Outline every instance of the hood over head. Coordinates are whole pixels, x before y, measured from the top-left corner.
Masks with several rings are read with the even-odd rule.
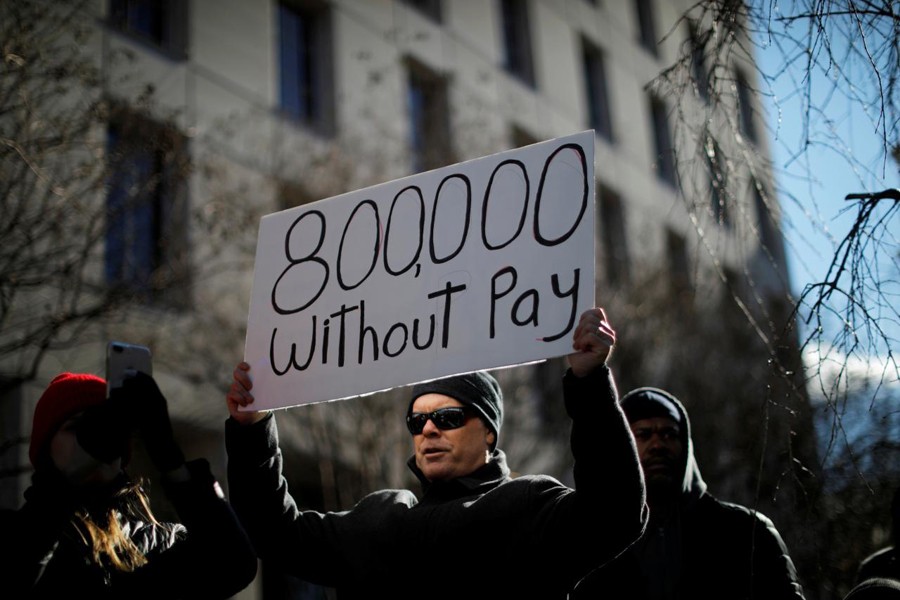
[[[682,403],[672,394],[662,389],[651,387],[641,387],[627,393],[621,399],[620,404],[629,424],[642,419],[657,417],[667,417],[678,423],[683,451],[680,466],[682,474],[681,493],[683,502],[691,502],[703,495],[707,487],[702,477],[694,454],[689,417]]]

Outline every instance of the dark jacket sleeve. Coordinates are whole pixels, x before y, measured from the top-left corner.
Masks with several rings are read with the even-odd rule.
[[[753,598],[769,600],[803,600],[804,595],[796,570],[785,543],[771,520],[760,513],[754,513],[755,536],[752,545],[754,550],[753,557],[754,572],[753,583]]]
[[[250,584],[256,576],[257,559],[248,536],[214,477],[206,460],[201,459],[186,463],[190,476],[189,480],[177,482],[164,480],[163,487],[178,515],[179,521],[186,529],[186,535],[169,544],[160,544],[148,554],[148,563],[131,573],[123,573],[113,580],[113,586],[119,596],[133,598],[229,598]]]
[[[62,533],[74,514],[76,502],[74,490],[56,472],[35,472],[32,478],[32,485],[25,491],[25,504],[18,511],[4,511],[0,516],[0,531],[2,535],[2,555],[0,559],[0,578],[12,597],[26,597],[30,589],[40,579],[47,564],[52,557]]]
[[[230,418],[226,422],[226,448],[228,456],[229,497],[249,535],[259,558],[278,569],[313,583],[332,586],[336,584],[340,573],[344,571],[341,535],[337,523],[343,513],[320,513],[313,511],[300,511],[289,491],[287,482],[282,472],[283,464],[274,415],[270,415],[261,421],[250,425],[242,425]]]
[[[553,521],[549,542],[556,567],[569,574],[567,584],[569,589],[594,569],[616,557],[640,537],[646,525],[648,514],[645,502],[644,482],[633,438],[618,403],[617,391],[609,368],[603,367],[582,378],[577,377],[569,371],[564,378],[564,398],[567,411],[572,420],[571,445],[574,461],[575,492],[563,495],[550,509],[558,516]]]
[[[741,505],[720,501],[708,493],[703,495],[685,517],[683,530],[685,571],[681,587],[692,597],[708,597],[727,585],[741,593],[734,597],[762,600],[802,600],[804,596],[795,568],[785,543],[771,520],[761,513]]]
[[[866,557],[860,564],[856,577],[855,583],[859,584],[868,579],[875,578],[890,578],[900,580],[900,548],[893,546],[888,546]]]

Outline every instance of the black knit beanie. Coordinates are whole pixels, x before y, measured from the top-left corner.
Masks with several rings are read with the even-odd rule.
[[[418,384],[414,386],[407,414],[411,413],[414,401],[420,396],[431,393],[442,394],[453,398],[465,405],[471,406],[477,410],[480,416],[490,430],[494,433],[495,439],[492,449],[496,447],[503,418],[503,397],[499,384],[493,376],[483,371],[470,373],[439,379]]]
[[[649,387],[643,387],[631,391],[622,397],[620,405],[630,425],[639,420],[657,417],[665,417],[683,425],[683,419],[674,396],[661,389]]]

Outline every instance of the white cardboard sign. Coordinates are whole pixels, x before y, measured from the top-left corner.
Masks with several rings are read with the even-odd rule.
[[[269,215],[261,219],[245,346],[245,360],[252,365],[254,409],[277,408],[348,398],[454,374],[516,365],[571,353],[572,336],[581,312],[594,305],[594,136],[591,130],[404,178]]]

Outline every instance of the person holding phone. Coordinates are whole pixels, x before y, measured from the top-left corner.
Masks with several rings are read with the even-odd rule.
[[[172,432],[166,399],[151,375],[133,371],[107,396],[107,381],[91,374],[65,372],[55,376],[41,396],[34,411],[29,453],[34,472],[21,509],[0,513],[1,550],[0,565],[4,594],[11,598],[60,598],[78,593],[90,598],[228,598],[248,585],[256,577],[257,561],[252,546],[211,472],[208,461],[202,459],[187,462]],[[162,486],[180,518],[178,524],[157,521],[141,482],[132,480],[126,471],[133,434],[140,434],[150,459],[161,473]]]

